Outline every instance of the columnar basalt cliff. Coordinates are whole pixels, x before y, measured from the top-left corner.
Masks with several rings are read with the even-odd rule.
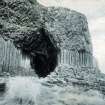
[[[92,46],[90,38],[89,30],[88,29],[88,25],[86,17],[82,14],[72,10],[70,10],[63,8],[49,8],[48,11],[49,11],[47,17],[45,17],[47,22],[46,21],[45,25],[50,33],[55,36],[54,37],[54,38],[57,42],[57,47],[60,48],[61,53],[60,51],[59,62],[61,64],[67,64],[71,66],[86,67],[91,67],[93,66],[92,59]],[[50,20],[53,19],[53,22]]]
[[[11,1],[6,0],[2,0],[0,6],[0,34],[2,38],[2,41],[4,38],[4,42],[9,43],[13,43],[12,46],[14,45],[16,49],[15,54],[18,53],[24,57],[31,60],[30,61],[31,68],[35,70],[36,74],[40,77],[44,77],[48,76],[51,72],[58,72],[56,73],[60,76],[55,75],[68,81],[72,79],[70,78],[86,79],[84,80],[97,81],[97,77],[100,77],[100,72],[96,67],[93,62],[92,46],[91,41],[90,34],[88,29],[88,25],[86,17],[82,14],[75,11],[64,8],[58,7],[45,7],[41,5],[37,2],[32,2],[29,0],[9,0]],[[16,61],[16,66],[19,66],[20,61],[19,63],[20,58]],[[8,50],[9,55],[10,54],[12,50]],[[11,46],[9,46],[9,49],[11,49]],[[10,60],[12,59],[10,58],[6,57]],[[10,65],[8,62],[6,64]],[[2,53],[1,51],[1,55],[3,55]],[[1,63],[4,64],[5,62]]]
[[[30,60],[31,64],[31,67],[35,70],[38,75],[43,77],[47,76],[50,72],[54,71],[55,67],[59,64],[68,64],[69,66],[76,67],[93,67],[92,60],[92,47],[89,34],[87,21],[85,16],[82,14],[75,11],[64,8],[60,8],[50,7],[46,8],[36,2],[37,1],[33,2],[29,0],[16,0],[10,1],[6,0],[2,0],[1,4],[0,13],[1,13],[0,24],[1,28],[0,29],[0,33],[3,38],[12,42],[13,42],[16,48],[20,49],[23,56],[27,56]],[[44,68],[45,70],[42,69]]]

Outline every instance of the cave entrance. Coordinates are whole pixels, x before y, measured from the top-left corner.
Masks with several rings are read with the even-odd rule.
[[[53,38],[54,37],[49,37],[53,35],[51,35],[42,28],[43,29],[37,30],[39,31],[34,33],[32,33],[34,34],[29,36],[34,38],[30,38],[32,39],[30,43],[30,40],[26,41],[25,42],[25,37],[24,40],[20,40],[22,41],[18,43],[23,43],[23,47],[21,48],[22,54],[28,56],[30,59],[30,64],[32,68],[33,69],[34,69],[36,74],[40,77],[45,77],[55,70],[56,67],[58,63],[58,55],[59,51]],[[35,39],[36,36],[39,36],[39,37]],[[36,34],[38,33],[38,35]]]
[[[56,67],[58,63],[58,48],[54,46],[56,46],[54,42],[53,44],[53,40],[52,38],[50,39],[47,31],[46,33],[44,29],[41,29],[40,32],[40,34],[42,34],[41,42],[38,47],[37,51],[35,51],[35,56],[32,56],[31,61],[31,63],[32,69],[33,67],[36,73],[39,77],[45,77],[55,70]]]

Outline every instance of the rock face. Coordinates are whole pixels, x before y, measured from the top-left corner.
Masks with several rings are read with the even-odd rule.
[[[17,48],[21,50],[21,53],[29,58],[30,58],[30,63],[32,68],[35,69],[36,72],[39,76],[44,77],[50,73],[52,70],[53,72],[57,64],[57,59],[58,49],[54,43],[53,38],[50,39],[50,33],[45,29],[44,28],[46,27],[43,27],[44,22],[43,21],[44,13],[41,12],[47,11],[37,3],[34,4],[28,0],[21,0],[17,1],[13,0],[10,1],[6,0],[2,0],[0,6],[1,4],[0,13],[0,27],[1,25],[0,31],[1,29],[0,34],[3,38],[7,40],[11,40]],[[45,70],[42,69],[44,68]]]
[[[16,48],[13,43],[9,40],[8,41],[4,40],[1,36],[0,38],[0,62],[1,60],[0,65],[0,74],[2,75],[8,73],[12,76],[19,75],[29,75],[33,73],[33,71],[29,65],[30,65],[29,59],[23,56],[22,55],[20,51],[21,50],[16,49]],[[1,74],[2,73],[4,74]]]
[[[3,38],[7,40],[11,40],[17,48],[21,50],[21,53],[29,58],[30,58],[31,66],[35,70],[38,75],[43,77],[47,76],[50,72],[54,71],[55,67],[59,64],[66,64],[72,67],[93,67],[92,58],[92,49],[88,27],[86,17],[82,14],[75,11],[64,8],[58,8],[52,7],[46,8],[36,2],[32,2],[29,0],[22,0],[14,1],[16,0],[10,1],[6,0],[2,0],[1,5],[0,14],[1,12],[1,17],[0,22],[1,26],[0,33]],[[45,70],[42,69],[44,68]]]

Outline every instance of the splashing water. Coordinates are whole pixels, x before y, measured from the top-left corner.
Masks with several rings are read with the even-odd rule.
[[[37,96],[40,92],[40,89],[41,85],[39,80],[33,77],[12,77],[10,78],[9,79],[9,80],[7,84],[7,90],[5,94],[4,99],[1,103],[0,101],[0,105],[38,105],[36,104],[37,102]]]

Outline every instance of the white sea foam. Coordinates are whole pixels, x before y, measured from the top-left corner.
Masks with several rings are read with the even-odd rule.
[[[37,95],[40,94],[40,90],[41,84],[39,80],[33,77],[13,77],[11,78],[10,78],[7,84],[7,91],[5,95],[5,104],[8,105],[16,105],[14,104],[19,105],[20,105],[20,103],[23,105],[28,105],[28,104],[30,105],[30,103],[33,105],[35,104],[36,105],[37,101]],[[16,104],[17,102],[18,104]]]

